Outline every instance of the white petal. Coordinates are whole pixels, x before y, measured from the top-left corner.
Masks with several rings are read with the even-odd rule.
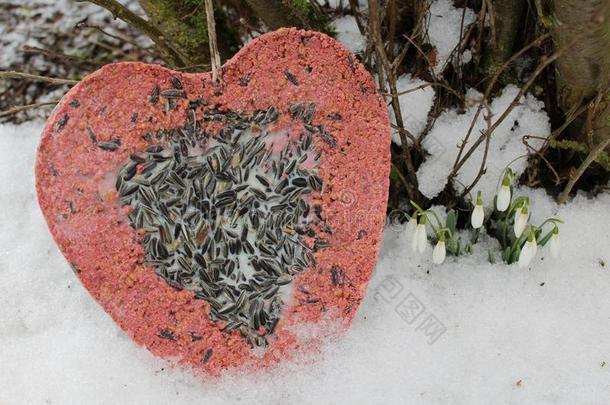
[[[501,212],[505,211],[508,207],[510,203],[511,194],[509,186],[505,186],[503,185],[498,192],[496,200],[496,209]]]
[[[527,267],[535,255],[537,250],[535,241],[533,242],[527,241],[524,245],[520,253],[518,262],[518,266],[521,268]]]
[[[439,241],[436,245],[433,251],[432,255],[432,259],[434,264],[442,264],[444,261],[446,257],[446,253],[445,242],[443,241]]]
[[[537,243],[535,239],[535,237],[531,243],[530,241],[531,247],[531,252],[532,258],[536,255],[537,251]]]
[[[412,233],[411,240],[411,248],[413,252],[417,252],[418,248],[418,246],[419,234],[420,230],[419,226],[416,226],[414,232]]]
[[[474,229],[477,229],[481,227],[483,223],[484,217],[484,211],[482,206],[480,205],[476,205],[472,213],[471,220],[471,224]]]
[[[411,217],[406,226],[406,228],[405,230],[409,238],[411,238],[414,236],[416,228],[417,228],[417,220],[413,217]]]
[[[518,209],[518,213],[515,217],[514,228],[514,232],[517,238],[519,238],[522,234],[525,229],[526,229],[528,218],[527,214],[525,214],[520,210],[522,209]]]
[[[550,254],[551,252],[551,257],[555,258],[559,255],[560,245],[559,235],[554,233],[551,237],[549,244]]]
[[[419,224],[418,226],[417,241],[417,249],[419,253],[423,253],[426,249],[428,244],[427,238],[427,234],[426,229],[424,224]]]

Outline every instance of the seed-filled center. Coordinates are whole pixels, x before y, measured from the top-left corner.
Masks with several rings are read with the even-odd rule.
[[[267,344],[266,335],[273,332],[280,318],[282,308],[289,296],[291,279],[314,263],[313,255],[304,235],[314,236],[314,230],[309,227],[319,220],[319,209],[311,209],[308,195],[322,190],[322,180],[316,173],[320,156],[314,145],[312,133],[299,124],[302,131],[295,131],[295,114],[290,129],[270,129],[270,125],[278,119],[278,111],[272,108],[247,117],[234,113],[214,112],[209,118],[223,123],[223,127],[211,133],[205,131],[193,115],[185,127],[157,133],[145,152],[133,155],[119,172],[117,183],[122,205],[130,207],[129,218],[133,227],[141,233],[147,263],[154,267],[157,274],[174,287],[191,291],[199,298],[209,302],[209,319],[222,322],[225,332],[237,329],[251,345],[263,346]]]

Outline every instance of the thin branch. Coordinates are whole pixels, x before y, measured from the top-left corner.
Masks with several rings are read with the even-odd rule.
[[[114,18],[118,18],[138,29],[152,40],[156,45],[160,52],[164,55],[166,60],[173,65],[180,67],[192,64],[187,56],[174,47],[166,38],[164,34],[158,28],[134,13],[125,6],[115,0],[76,0],[79,2],[87,1],[97,5],[111,12]]]
[[[435,82],[439,82],[440,81],[437,76],[435,71],[434,70],[434,66],[429,59],[427,55],[419,45],[409,36],[405,34],[405,35],[402,36],[412,45],[413,45],[416,49],[422,56],[426,62],[429,68],[430,73]]]
[[[425,82],[425,83],[409,89],[402,91],[396,93],[397,97],[403,95],[432,86],[436,87],[440,87],[445,89],[455,96],[460,100],[464,100],[464,96],[462,95],[450,86],[446,84],[437,82]],[[387,96],[391,96],[390,93],[380,91],[380,93]]]
[[[56,78],[50,77],[31,74],[22,72],[12,71],[0,71],[0,79],[17,78],[26,79],[34,81],[40,81],[47,82],[55,84],[64,84],[73,85],[79,82],[75,80]]]
[[[495,73],[488,85],[483,98],[484,103],[488,100],[494,87],[502,72],[519,57],[532,48],[540,45],[545,40],[550,37],[550,34],[545,34],[530,43],[509,58]],[[482,101],[479,105],[466,134],[462,141],[455,160],[452,171],[449,175],[447,181],[450,182],[454,180],[459,170],[464,163],[462,156],[468,141],[477,122],[484,105]],[[521,96],[521,91],[518,96],[517,101]],[[534,79],[538,75],[533,75]],[[468,155],[472,154],[473,150]]]
[[[537,157],[545,162],[547,166],[552,172],[555,177],[555,183],[556,185],[560,183],[561,179],[559,175],[555,169],[552,165],[540,150],[536,150],[533,146],[529,144],[528,139],[539,139],[545,141],[549,138],[526,135],[522,137],[522,141],[526,147],[534,153]]]
[[[490,128],[483,133],[479,137],[473,144],[454,168],[449,179],[451,180],[470,157],[486,137],[490,137],[495,130],[506,118],[519,103],[519,101],[533,84],[540,73],[560,56],[566,48],[564,48],[559,50],[544,60],[535,70],[527,82],[522,87],[509,106],[493,124]],[[466,145],[464,140],[461,149]]]
[[[0,111],[0,118],[1,118],[21,112],[30,109],[42,107],[44,106],[55,105],[59,102],[57,101],[51,101],[49,102],[44,102],[25,105],[14,107],[4,111]]]
[[[149,48],[141,46],[131,39],[116,35],[108,32],[101,27],[97,25],[92,25],[85,22],[81,22],[76,25],[75,29],[80,30],[84,28],[89,28],[95,30],[108,37],[125,43],[130,44],[139,49],[140,49],[150,56],[155,57],[159,56],[153,52]],[[121,49],[122,54],[123,53]]]
[[[577,170],[570,178],[564,189],[560,194],[557,201],[561,204],[565,203],[567,200],[571,191],[578,180],[584,173],[586,170],[597,157],[610,143],[610,137],[601,142],[591,151]]]
[[[484,117],[487,127],[487,135],[485,138],[484,154],[482,158],[479,170],[475,178],[469,186],[464,188],[463,192],[460,194],[460,198],[462,198],[469,193],[474,188],[481,178],[486,172],[486,163],[488,155],[491,138],[491,134],[490,130],[492,125],[491,122],[492,112],[488,104],[483,99],[482,103],[485,103],[485,106],[487,113]]]
[[[221,61],[220,56],[217,45],[217,40],[212,0],[205,0],[205,11],[206,15],[210,50],[212,71],[212,77],[215,83],[218,79],[218,72],[221,66]]]
[[[362,36],[366,35],[366,29],[362,21],[361,14],[359,9],[359,5],[357,0],[349,0],[350,8],[353,16],[355,17],[356,23],[360,32]]]
[[[384,42],[381,35],[381,29],[380,24],[381,18],[380,13],[379,0],[368,0],[369,10],[369,42],[375,54],[375,59],[380,87],[381,91],[385,91],[384,84],[384,75],[387,75],[387,81],[392,98],[391,102],[395,118],[401,141],[400,150],[400,162],[405,167],[408,181],[404,183],[409,199],[415,200],[419,200],[420,192],[419,194],[417,179],[409,145],[407,138],[411,138],[414,147],[419,149],[419,144],[416,138],[407,136],[410,134],[404,128],[401,110],[397,94],[396,81],[396,72],[389,60],[384,48]]]
[[[77,57],[61,53],[38,47],[33,46],[23,45],[22,50],[27,53],[39,54],[47,56],[51,58],[58,59],[65,63],[84,63],[93,64],[93,62]]]

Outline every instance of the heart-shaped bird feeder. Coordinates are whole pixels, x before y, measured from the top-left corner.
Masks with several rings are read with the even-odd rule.
[[[184,364],[215,375],[228,367],[265,367],[317,346],[327,331],[346,329],[359,306],[377,257],[386,208],[390,152],[390,128],[386,109],[370,75],[343,46],[323,34],[287,28],[256,38],[225,65],[214,82],[210,73],[187,74],[141,63],[111,64],[85,78],[65,95],[47,122],[39,148],[36,171],[38,200],[56,243],[88,291],[133,340],[162,358],[176,358]]]

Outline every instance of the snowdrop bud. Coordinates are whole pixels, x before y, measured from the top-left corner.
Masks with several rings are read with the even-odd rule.
[[[528,213],[527,206],[524,206],[517,208],[515,213],[514,228],[515,237],[519,238],[523,232],[526,228],[528,220]]]
[[[433,251],[432,255],[432,259],[434,264],[442,264],[444,261],[446,257],[446,250],[444,238],[441,238],[437,243]]]
[[[507,172],[503,179],[500,189],[497,194],[496,203],[496,209],[501,212],[503,212],[509,207],[511,198],[510,183],[510,178]]]
[[[482,204],[482,196],[480,190],[477,195],[477,200],[471,216],[471,224],[474,229],[478,229],[482,226],[484,219],[484,212]]]
[[[521,250],[518,261],[518,266],[521,268],[527,267],[536,254],[537,250],[537,246],[535,236],[534,228],[532,227],[529,234],[528,239]]]
[[[560,248],[559,230],[557,226],[554,227],[553,233],[549,242],[549,246],[551,257],[553,257],[554,258],[558,256]]]

